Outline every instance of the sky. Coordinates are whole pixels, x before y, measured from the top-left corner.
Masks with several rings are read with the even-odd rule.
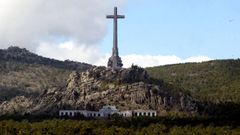
[[[26,48],[40,55],[61,60],[66,60],[66,59],[98,65],[106,66],[108,59],[111,55],[112,45],[113,21],[105,18],[106,14],[113,14],[113,7],[118,5],[119,14],[124,14],[127,18],[119,20],[119,51],[123,61],[124,67],[128,67],[134,64],[144,67],[190,62],[199,62],[217,59],[236,59],[240,57],[240,1],[238,0],[154,0],[67,0],[20,0],[0,0],[0,48],[6,48],[10,46],[18,46]]]

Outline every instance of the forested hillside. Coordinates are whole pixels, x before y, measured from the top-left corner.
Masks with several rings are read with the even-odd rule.
[[[240,103],[240,60],[238,59],[236,60],[219,60],[200,63],[194,63],[180,64],[163,66],[147,68],[147,70],[150,76],[156,79],[161,79],[167,82],[182,88],[188,92],[194,97],[202,101],[217,103],[222,102],[229,102]]]

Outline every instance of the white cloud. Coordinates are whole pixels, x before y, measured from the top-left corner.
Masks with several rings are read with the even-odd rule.
[[[111,13],[114,5],[121,5],[126,1],[124,0],[57,0],[0,0],[0,48],[6,48],[11,45],[19,46],[24,47],[33,51],[37,51],[36,49],[40,46],[42,42],[46,42],[51,44],[58,45],[63,42],[70,41],[77,43],[78,46],[84,45],[86,47],[93,45],[98,45],[100,41],[104,38],[107,30],[107,21],[105,18],[105,14]]]
[[[39,47],[37,49],[37,54],[47,57],[48,57],[60,60],[66,60],[66,59],[78,61],[88,63],[97,63],[100,59],[102,56],[98,48],[94,45],[86,46],[88,45],[82,44],[80,45],[75,42],[69,41],[59,44],[53,44],[45,42],[41,43]]]
[[[179,63],[194,62],[199,62],[208,61],[211,59],[205,56],[200,56],[192,57],[185,59],[183,59],[174,55],[165,56],[159,55],[138,55],[134,54],[132,55],[127,55],[122,57],[122,58],[124,62],[124,67],[129,67],[133,64],[140,65],[138,66],[145,67],[149,67],[162,65],[175,64]]]
[[[89,46],[83,45],[85,44],[79,45],[75,42],[69,41],[59,44],[41,43],[40,45],[37,49],[37,53],[43,56],[61,60],[65,60],[67,59],[88,63],[100,66],[107,66],[107,64],[108,60],[111,55],[112,54],[105,54],[101,53],[100,49],[94,45]],[[121,56],[123,63],[125,68],[129,67],[133,64],[143,67],[150,67],[162,65],[175,64],[180,63],[195,62],[199,62],[208,61],[212,59],[206,56],[196,56],[183,59],[174,55],[165,56],[159,55],[144,55],[132,54],[130,55]]]
[[[119,6],[123,5],[126,0],[51,0],[0,0],[0,48],[5,48],[12,45],[24,47],[44,56],[62,60],[68,59],[78,61],[89,63],[97,65],[102,65],[106,66],[110,54],[104,54],[99,50],[98,46],[106,34],[107,28],[107,21],[104,15],[112,13],[113,6],[117,5]],[[176,56],[165,56],[139,55],[134,54],[130,55],[122,56],[123,62],[125,67],[129,67],[133,63],[143,67],[188,62],[199,62],[209,60],[210,58],[204,56],[192,57],[186,59],[182,59]]]
[[[62,43],[58,45],[57,44],[41,43],[41,44],[37,49],[37,53],[43,56],[44,56],[57,59],[62,60],[70,59],[71,60],[84,62],[100,66],[107,66],[108,59],[112,55],[108,54],[104,54],[100,52],[100,49],[93,45],[92,46],[80,45],[71,41],[67,41],[69,42]],[[121,56],[125,68],[129,67],[133,64],[143,67],[149,67],[162,65],[173,64],[181,63],[194,62],[200,62],[212,60],[209,57],[205,56],[196,56],[183,59],[174,55],[165,56],[159,55],[143,55],[131,54],[133,55],[129,55]]]
[[[58,44],[53,44],[45,42],[46,43],[41,43],[40,45],[37,49],[37,53],[43,56],[61,60],[65,60],[67,59],[88,63],[95,65],[102,66],[107,66],[107,64],[108,60],[111,55],[112,54],[103,54],[100,50],[99,48],[94,45],[89,46],[85,45],[84,44],[80,45],[75,42],[69,41],[66,42]],[[181,58],[174,55],[165,56],[159,55],[144,55],[133,54],[129,55],[121,56],[123,63],[123,64],[125,68],[129,67],[133,64],[143,67],[150,67],[162,65],[175,64],[179,63],[196,62],[202,62],[211,60],[212,59],[206,56],[195,56],[184,59]]]
[[[206,56],[197,56],[195,57],[191,57],[183,60],[181,63],[184,62],[200,62],[212,60],[208,57]]]
[[[75,46],[73,42],[63,42],[65,43],[61,43],[59,46],[59,48],[64,49],[70,50],[70,51],[74,49]],[[41,47],[43,45],[40,45],[40,49]],[[43,44],[44,46],[44,43]],[[46,43],[45,42],[45,44],[46,44]]]
[[[182,59],[174,55],[167,56],[155,55],[156,56],[150,55],[143,55],[131,54],[133,55],[128,55],[122,56],[122,60],[124,65],[124,67],[129,67],[133,64],[143,67],[149,67],[162,65],[173,64],[181,63],[194,62],[200,62],[212,60],[209,57],[205,56],[199,56],[191,57],[184,59]],[[110,55],[106,55],[97,61],[96,65],[102,65],[106,66],[106,64]]]

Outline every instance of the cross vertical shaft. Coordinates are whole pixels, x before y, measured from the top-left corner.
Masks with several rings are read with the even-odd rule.
[[[114,11],[114,25],[113,23],[114,27],[114,35],[113,40],[114,44],[113,42],[114,48],[115,52],[116,50],[115,54],[112,55],[118,56],[118,22],[117,18],[118,20],[117,15],[117,9],[115,6]]]
[[[113,34],[113,44],[112,55],[109,59],[108,66],[109,67],[116,69],[121,68],[123,66],[120,56],[119,58],[118,45],[118,19],[123,19],[126,17],[123,15],[118,15],[117,8],[116,6],[114,9],[114,15],[107,15],[107,19],[112,19],[114,20],[113,27],[114,27]]]

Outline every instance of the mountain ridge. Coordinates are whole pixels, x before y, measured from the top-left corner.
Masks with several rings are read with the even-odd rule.
[[[57,68],[67,69],[72,70],[84,70],[89,68],[93,66],[91,65],[86,63],[82,63],[68,60],[62,61],[48,58],[40,56],[31,52],[24,48],[20,48],[16,46],[12,46],[6,49],[0,49],[0,56],[1,56],[0,60],[5,61],[13,61],[21,63],[30,64],[36,64],[50,66]]]
[[[100,96],[104,102],[98,102],[94,105],[91,98],[87,100],[90,104],[83,103],[84,93],[82,89],[88,90],[88,97],[94,97],[104,91],[110,91],[110,93],[119,92],[119,89],[123,89],[126,97],[131,97],[131,99],[137,103],[131,102],[131,104],[141,108],[141,106],[146,109],[151,109],[151,106],[155,106],[155,109],[160,109],[161,114],[178,113],[186,113],[191,116],[189,109],[193,106],[193,112],[204,114],[212,114],[216,112],[222,112],[225,116],[227,107],[231,114],[231,107],[236,108],[234,116],[238,112],[239,94],[240,69],[239,60],[219,60],[200,63],[192,63],[169,65],[157,67],[146,68],[146,70],[133,65],[131,68],[121,71],[112,71],[104,67],[98,67],[87,64],[83,64],[79,62],[71,62],[74,64],[69,64],[65,62],[42,57],[32,53],[27,50],[16,47],[11,47],[8,49],[0,50],[0,100],[0,107],[4,112],[24,114],[43,114],[49,111],[56,112],[57,109],[66,108],[80,109],[85,107],[88,109],[98,108],[102,105],[109,104],[107,96]],[[96,85],[97,91],[90,89],[85,86],[79,86],[79,83],[83,84],[87,83],[79,79],[80,75],[86,77],[89,73],[93,74],[97,79],[89,80],[91,85]],[[115,104],[122,109],[121,105],[116,101],[123,101],[122,96],[116,98],[112,94],[109,98],[112,98],[111,104]],[[188,109],[184,111],[180,102],[185,100],[181,99],[182,96],[186,98],[186,102],[189,101],[189,105]],[[214,88],[220,85],[227,88],[220,91],[214,91],[211,89],[204,89],[205,87]],[[110,79],[98,78],[102,73],[106,74],[116,74]],[[228,92],[233,90],[237,93],[230,93],[230,96],[221,97],[224,91]],[[139,89],[138,92],[129,93],[128,84],[130,89]],[[167,104],[171,101],[174,105],[163,106],[164,100]],[[209,94],[215,93],[214,98],[209,98]],[[212,80],[207,84],[205,79]],[[73,79],[75,74],[78,79]],[[145,78],[145,80],[139,80],[139,78]],[[69,84],[74,87],[68,88]],[[57,99],[61,102],[55,103]],[[152,94],[149,97],[149,90]],[[27,109],[29,112],[23,112]],[[140,97],[137,96],[139,91]],[[121,93],[116,94],[121,96]],[[136,71],[138,75],[134,74]],[[159,91],[160,95],[157,94]]]

